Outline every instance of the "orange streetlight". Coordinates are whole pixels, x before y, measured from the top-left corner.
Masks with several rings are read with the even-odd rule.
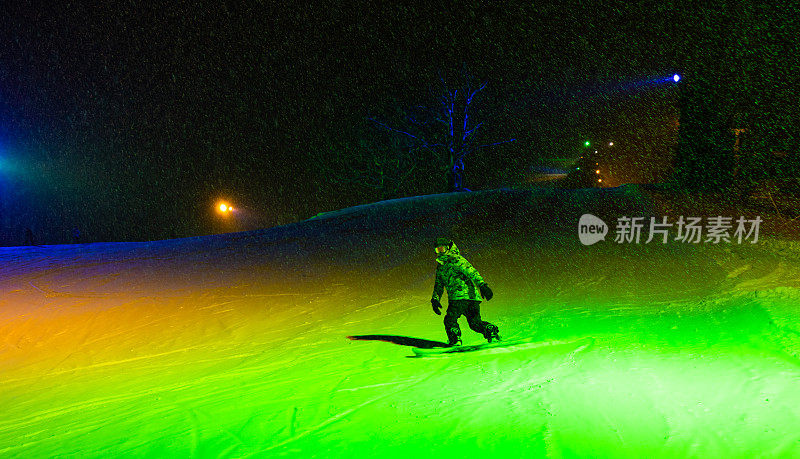
[[[220,202],[217,207],[218,212],[223,215],[229,214],[230,213],[234,211],[234,208],[228,204],[224,202]]]

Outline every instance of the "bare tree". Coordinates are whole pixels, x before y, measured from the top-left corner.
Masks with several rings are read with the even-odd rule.
[[[477,115],[476,105],[477,98],[487,85],[487,81],[478,81],[463,69],[457,80],[459,84],[453,85],[440,75],[440,88],[428,88],[432,102],[428,105],[419,105],[406,110],[402,119],[393,123],[373,117],[368,118],[372,123],[385,131],[405,137],[415,149],[428,151],[446,165],[448,191],[458,191],[467,190],[464,186],[464,170],[466,158],[478,150],[514,141],[515,139],[486,142],[483,134],[485,130],[484,122],[476,121]]]

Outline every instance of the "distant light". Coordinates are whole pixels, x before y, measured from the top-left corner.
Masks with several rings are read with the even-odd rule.
[[[609,142],[609,146],[613,146],[614,144],[614,142]]]
[[[220,204],[219,208],[221,212],[225,212],[228,211],[228,206],[225,204]]]
[[[600,174],[600,170],[598,168],[596,171],[597,174]]]
[[[676,74],[674,74],[673,79],[673,81],[677,83],[681,79],[680,75]]]
[[[576,170],[580,170],[580,167],[576,167]]]
[[[587,140],[587,141],[584,142],[584,146],[587,147],[588,147],[592,144],[589,143],[591,142]]]
[[[598,179],[598,182],[602,182],[602,179]]]

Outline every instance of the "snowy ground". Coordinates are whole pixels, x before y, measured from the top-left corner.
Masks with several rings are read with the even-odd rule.
[[[388,202],[326,214],[305,222],[258,232],[148,243],[0,249],[0,457],[98,457],[121,456],[182,457],[466,457],[488,453],[495,457],[800,457],[800,323],[800,245],[763,235],[756,245],[623,245],[603,242],[587,248],[577,243],[577,217],[587,211],[603,217],[661,212],[640,189],[626,186],[619,189],[574,191],[550,189],[433,196]],[[591,337],[594,345],[576,352],[568,345],[416,358],[405,343],[445,340],[444,328],[429,306],[434,266],[431,239],[447,232],[495,290],[495,298],[482,306],[484,318],[497,324],[506,338],[533,336],[542,341]],[[466,344],[482,341],[461,322]],[[348,341],[350,335],[379,335],[372,340]]]

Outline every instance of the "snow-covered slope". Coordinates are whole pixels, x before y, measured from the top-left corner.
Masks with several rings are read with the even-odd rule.
[[[195,457],[466,457],[482,453],[511,457],[759,457],[800,455],[800,356],[798,314],[800,299],[800,247],[764,236],[758,245],[615,244],[607,242],[588,247],[578,244],[576,223],[583,212],[610,219],[623,215],[656,215],[660,211],[640,188],[626,187],[600,190],[503,190],[402,199],[332,212],[301,223],[255,232],[146,243],[0,249],[0,457],[109,456]],[[566,341],[591,336],[594,345],[576,352],[567,345],[415,358],[407,345],[446,340],[441,320],[430,309],[434,264],[431,240],[442,234],[451,236],[496,292],[494,299],[482,306],[483,317],[499,325],[504,336]],[[465,343],[482,342],[461,320]]]

